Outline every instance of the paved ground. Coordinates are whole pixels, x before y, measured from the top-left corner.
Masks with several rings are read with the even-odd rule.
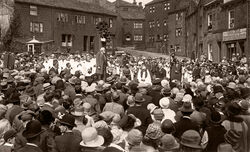
[[[161,57],[169,59],[169,55],[162,54],[160,53],[156,53],[143,51],[135,50],[131,47],[127,47],[125,48],[119,47],[118,50],[120,51],[124,51],[130,53],[131,55],[138,56],[142,56],[140,55],[147,57]],[[183,57],[182,57],[178,57],[176,58],[183,59]]]

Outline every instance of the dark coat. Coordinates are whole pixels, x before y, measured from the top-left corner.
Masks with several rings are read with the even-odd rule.
[[[27,145],[25,145],[25,146],[16,151],[17,152],[42,152],[42,150],[38,147]]]
[[[57,136],[55,137],[56,149],[59,152],[79,152],[81,150],[80,143],[82,139],[81,136],[75,133],[71,132],[67,133],[63,134],[65,135]]]
[[[162,68],[160,69],[158,69],[155,73],[155,77],[157,78],[164,79],[166,76],[166,70]]]
[[[96,55],[96,73],[99,74],[104,74],[106,63],[106,58],[104,54],[99,51]]]
[[[175,133],[173,134],[176,138],[180,139],[183,133],[188,130],[195,130],[199,132],[199,128],[197,124],[189,119],[184,117],[183,117],[179,120],[181,121],[176,122],[174,125],[175,129]]]
[[[205,151],[210,152],[217,151],[217,149],[218,145],[225,142],[224,138],[224,134],[227,132],[225,128],[221,125],[215,125],[208,127],[204,130],[206,130],[208,134],[208,140],[209,138],[208,145],[206,147]]]
[[[162,87],[159,85],[154,85],[156,86],[152,86],[152,87],[148,94],[152,97],[152,103],[153,103],[157,106],[159,107],[159,102],[162,97],[163,99],[163,94],[162,96],[161,91]]]
[[[145,108],[141,106],[133,106],[135,107],[130,107],[127,112],[127,114],[133,114],[136,118],[140,119],[141,123],[142,123],[140,127],[138,129],[142,131],[145,134],[147,128],[149,124],[151,124],[153,121],[151,117],[150,112]]]
[[[178,64],[174,64],[171,66],[170,73],[170,79],[173,80],[177,80],[181,81],[182,73],[182,68],[181,64],[176,65]]]
[[[40,139],[40,143],[39,147],[41,148],[43,152],[54,152],[55,150],[56,145],[55,144],[55,136],[54,132],[50,129],[49,130],[49,126],[45,126],[45,125],[41,127],[45,130],[42,134],[41,132]]]

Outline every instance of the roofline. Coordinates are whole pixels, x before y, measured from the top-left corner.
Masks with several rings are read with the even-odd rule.
[[[187,11],[185,10],[189,7],[186,7],[182,8],[170,11],[168,14],[175,14],[176,12],[180,12]]]
[[[68,8],[56,6],[47,5],[34,3],[35,2],[23,2],[16,0],[15,3],[19,3],[30,4],[41,6],[49,7],[54,8],[58,8],[68,10],[72,10],[76,11],[89,13],[96,14],[100,14],[100,15],[104,14],[105,15],[117,17],[118,16],[114,11],[114,14],[104,13],[100,13],[88,11],[81,10],[72,8]]]
[[[166,0],[160,0],[162,1],[158,1],[154,2],[152,1],[146,4],[145,5],[145,6],[150,5],[151,5],[163,2],[164,1]]]

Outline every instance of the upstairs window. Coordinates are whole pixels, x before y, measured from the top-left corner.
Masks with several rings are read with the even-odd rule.
[[[156,23],[158,28],[159,26],[160,28],[160,23],[158,19]]]
[[[75,18],[75,22],[79,24],[85,24],[86,22],[86,17],[84,16],[76,15]]]
[[[182,35],[182,28],[177,28],[176,31],[176,37],[178,37]]]
[[[98,17],[93,17],[93,23],[96,25],[103,20],[101,19],[103,18]]]
[[[134,28],[137,29],[141,29],[143,26],[143,24],[141,23],[134,23]]]
[[[57,20],[60,22],[68,22],[68,14],[66,13],[58,13],[57,16]]]
[[[111,18],[109,18],[109,28],[112,28],[113,26],[113,19]]]
[[[235,12],[236,11],[232,10],[228,12],[228,28],[231,29],[235,27]]]
[[[43,33],[44,29],[43,30],[44,26],[43,28],[43,23],[34,22],[30,22],[30,32],[37,33]]]
[[[164,6],[164,10],[170,10],[170,3],[168,2],[169,3],[165,3]]]
[[[155,6],[151,6],[153,7],[150,7],[149,11],[150,13],[154,13],[155,11]]]
[[[166,42],[168,39],[168,34],[164,34],[163,36],[163,40]]]
[[[150,28],[154,28],[155,27],[155,23],[156,22],[153,21],[149,22],[149,26]]]
[[[35,16],[39,15],[38,14],[38,11],[37,6],[32,6],[31,4],[30,9],[30,15]]]
[[[213,26],[213,15],[212,14],[208,14],[208,29],[209,31],[212,30]]]
[[[181,20],[183,16],[183,12],[179,13],[177,13],[176,16],[176,21],[180,21]]]
[[[167,26],[167,22],[166,18],[163,22],[163,25],[166,26]]]
[[[143,37],[142,35],[135,35],[134,37],[134,41],[142,41]]]

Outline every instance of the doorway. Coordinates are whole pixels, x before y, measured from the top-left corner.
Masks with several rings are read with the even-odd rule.
[[[90,51],[94,52],[94,39],[95,37],[94,36],[90,36]]]
[[[236,53],[236,43],[235,42],[233,43],[229,43],[227,44],[228,54],[228,58],[231,59],[232,59],[232,57],[236,55],[237,51]]]
[[[87,46],[88,36],[84,36],[83,41],[83,51],[86,52],[87,50]]]

